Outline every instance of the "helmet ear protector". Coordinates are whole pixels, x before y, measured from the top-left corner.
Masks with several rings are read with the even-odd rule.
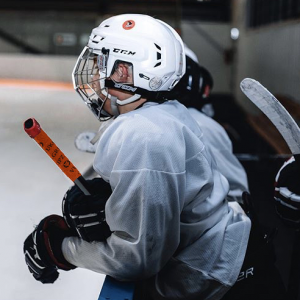
[[[124,14],[107,19],[92,31],[88,44],[83,50],[78,59],[72,74],[74,88],[89,108],[99,120],[106,120],[113,117],[102,108],[107,99],[111,100],[114,116],[118,115],[118,106],[128,104],[143,98],[153,101],[159,102],[172,99],[170,92],[184,74],[185,70],[185,57],[183,43],[176,31],[164,22],[145,15],[133,14]],[[108,89],[114,89],[128,93],[129,97],[122,101],[109,94]]]

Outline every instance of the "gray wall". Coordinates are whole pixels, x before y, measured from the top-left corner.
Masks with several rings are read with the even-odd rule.
[[[232,84],[232,65],[227,63],[224,58],[225,51],[231,49],[232,45],[232,41],[230,37],[230,31],[231,27],[230,24],[200,22],[194,23],[184,21],[182,24],[182,37],[184,41],[197,55],[199,63],[210,71],[214,80],[213,92],[223,93],[227,93],[231,92]]]
[[[83,13],[79,14],[74,13],[40,12],[21,12],[8,11],[4,12],[0,12],[0,30],[11,35],[15,39],[35,48],[44,54],[35,55],[26,53],[20,48],[11,44],[0,36],[0,78],[11,78],[33,80],[43,80],[67,82],[71,83],[71,74],[77,58],[87,41],[92,28],[96,27],[99,20],[97,15]]]
[[[98,19],[96,15],[81,13],[82,14],[72,13],[42,12],[28,12],[0,11],[0,30],[11,35],[12,37],[29,45],[46,54],[75,54],[79,53],[85,43],[87,42],[88,36],[92,28],[96,27],[95,20]],[[0,37],[0,52],[12,53],[16,53],[20,52],[20,48],[13,46]]]
[[[17,53],[13,54],[0,54],[0,78],[5,79],[22,79],[29,80],[52,81],[71,83],[71,74],[77,59],[77,56],[32,55],[28,54],[22,54]]]
[[[262,27],[255,29],[246,28],[246,0],[234,0],[234,25],[240,29],[241,34],[237,43],[236,82],[239,83],[244,77],[250,77],[259,81],[265,86],[274,94],[281,94],[289,97],[300,103],[300,26],[299,21],[287,21]],[[257,112],[245,99],[239,89],[237,84],[235,93],[240,104],[248,111]]]

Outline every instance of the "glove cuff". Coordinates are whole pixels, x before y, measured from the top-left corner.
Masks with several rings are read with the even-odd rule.
[[[64,238],[76,235],[69,228],[62,217],[57,215],[50,215],[42,220],[39,224],[37,228],[37,244],[38,248],[45,248],[43,249],[38,249],[38,251],[41,255],[46,252],[49,255],[43,255],[43,260],[48,262],[49,265],[53,265],[60,269],[68,271],[77,267],[67,261],[64,257],[62,251],[62,243]]]

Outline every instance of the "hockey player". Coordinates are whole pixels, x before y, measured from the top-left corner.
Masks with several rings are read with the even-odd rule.
[[[82,98],[99,120],[114,119],[100,138],[95,156],[94,167],[101,177],[89,182],[93,196],[85,196],[74,186],[66,193],[63,203],[64,218],[51,215],[42,220],[23,245],[27,264],[34,277],[41,282],[54,282],[58,276],[57,269],[70,270],[76,267],[86,268],[125,281],[136,281],[135,299],[221,299],[237,280],[245,282],[257,271],[249,271],[242,276],[240,274],[248,244],[251,222],[237,202],[228,202],[227,196],[229,189],[228,181],[218,170],[211,152],[207,151],[200,127],[184,106],[177,101],[167,101],[173,88],[185,73],[185,55],[182,41],[176,32],[162,21],[143,15],[126,14],[109,18],[92,31],[88,45],[81,54],[74,69],[74,84]],[[239,299],[251,299],[238,295]],[[283,299],[279,298],[259,298],[255,299]]]
[[[214,157],[221,173],[225,176],[229,183],[230,187],[228,195],[228,200],[242,202],[242,193],[249,190],[248,185],[246,172],[238,160],[233,154],[232,144],[230,139],[222,126],[212,118],[206,115],[207,110],[206,106],[211,105],[209,98],[213,85],[213,80],[211,74],[203,67],[198,64],[198,60],[196,54],[184,44],[186,56],[186,72],[182,78],[172,91],[172,97],[186,106],[191,114],[199,124],[203,133],[203,138],[207,147],[214,152]],[[101,128],[95,136],[94,132],[88,131],[81,133],[77,138],[75,142],[78,149],[89,152],[95,153],[99,134],[101,134]]]
[[[187,54],[186,58],[186,73],[173,90],[174,97],[188,108],[190,113],[195,119],[200,126],[203,133],[203,138],[207,147],[212,151],[218,167],[221,173],[225,176],[229,183],[230,187],[228,198],[229,201],[237,201],[242,202],[242,193],[249,190],[246,172],[238,160],[233,154],[232,143],[226,132],[222,126],[212,118],[203,113],[202,109],[204,105],[209,104],[209,96],[213,86],[213,80],[211,74],[203,67],[198,64],[196,55],[186,45],[185,48]]]

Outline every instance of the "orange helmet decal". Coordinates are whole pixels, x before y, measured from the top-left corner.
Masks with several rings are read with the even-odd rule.
[[[132,29],[135,25],[135,21],[131,20],[128,20],[124,22],[122,26],[123,26],[123,29],[128,30]]]

